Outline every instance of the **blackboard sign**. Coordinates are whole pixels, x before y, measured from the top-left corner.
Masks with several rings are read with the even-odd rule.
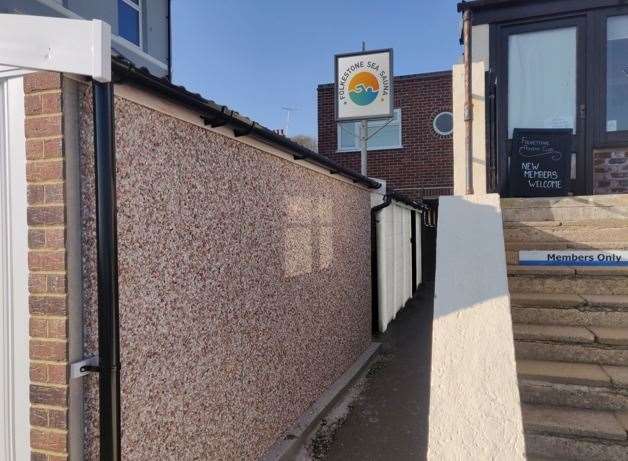
[[[573,133],[571,129],[515,129],[513,135],[509,177],[510,193],[512,197],[537,197],[564,196],[568,195],[571,177],[571,151]]]

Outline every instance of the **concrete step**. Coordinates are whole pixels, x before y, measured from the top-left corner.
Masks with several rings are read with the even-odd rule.
[[[525,432],[530,433],[550,434],[562,436],[575,436],[605,440],[624,441],[628,440],[627,430],[617,418],[614,412],[587,410],[580,410],[573,408],[524,404],[521,409]]]
[[[574,384],[566,384],[546,381],[538,377],[533,379],[519,378],[519,389],[522,403],[544,405],[561,406],[604,411],[623,411],[628,410],[628,389],[605,386],[586,386]]]
[[[507,272],[508,276],[564,276],[581,278],[607,276],[618,277],[628,277],[628,271],[628,266],[624,267],[579,267],[557,266],[536,266],[514,265],[507,265]],[[628,278],[625,280],[628,284]]]
[[[628,311],[624,310],[613,310],[601,308],[596,309],[587,306],[582,308],[556,308],[512,307],[511,312],[513,322],[520,324],[537,324],[567,326],[577,326],[590,327],[594,326],[611,327],[619,327],[628,328]]]
[[[628,295],[628,278],[623,268],[583,268],[571,275],[567,274],[563,275],[558,272],[543,274],[532,270],[528,272],[509,275],[508,280],[510,292],[527,293],[566,293],[586,295]]]
[[[521,407],[526,439],[526,453],[528,457],[539,456],[553,459],[587,460],[628,460],[628,429],[622,420],[623,413],[604,411],[584,410],[572,408],[525,404]]]
[[[501,199],[501,203],[503,222],[571,221],[589,220],[610,220],[625,219],[628,215],[628,198],[621,194],[616,195],[566,197],[556,198]]]
[[[626,347],[603,345],[595,342],[591,343],[560,342],[544,340],[539,340],[519,339],[515,341],[515,351],[517,360],[536,360],[581,363],[587,363],[628,367],[628,348]]]
[[[548,308],[567,309],[571,308],[586,309],[598,309],[624,311],[628,311],[628,295],[601,295],[554,293],[540,293],[512,292],[510,296],[512,306],[523,308]]]
[[[572,407],[584,409],[621,411],[628,410],[628,367],[615,367],[592,364],[546,361],[518,360],[517,365],[520,391],[522,402],[526,403]],[[618,379],[612,378],[614,374]]]
[[[547,221],[543,222],[512,222],[504,223],[504,237],[506,242],[578,242],[584,244],[591,242],[605,242],[626,243],[628,239],[628,219],[617,219],[613,220],[600,220],[573,222]]]
[[[576,363],[548,361],[541,361],[521,360],[516,363],[519,379],[538,380],[552,383],[599,387],[613,387],[613,382],[602,366],[595,364]]]
[[[588,344],[592,344],[596,342],[596,337],[591,331],[584,327],[547,325],[527,324],[513,324],[513,332],[515,340],[543,341],[547,341],[565,343]]]
[[[532,459],[582,461],[628,461],[628,444],[624,441],[602,441],[598,439],[589,439],[531,433],[525,434],[526,456],[528,460]]]
[[[597,327],[589,327],[588,329],[595,335],[595,339],[597,343],[610,345],[624,346],[628,346],[628,329],[624,328],[604,327],[595,326]]]

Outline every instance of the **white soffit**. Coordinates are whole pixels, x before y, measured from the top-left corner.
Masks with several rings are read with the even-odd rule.
[[[90,76],[97,81],[106,82],[111,81],[111,30],[108,24],[99,20],[84,20],[10,14],[0,14],[0,66],[18,67],[30,69],[64,72]]]

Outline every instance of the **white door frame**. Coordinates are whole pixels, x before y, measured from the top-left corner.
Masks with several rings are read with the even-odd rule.
[[[29,310],[28,306],[27,201],[25,137],[24,126],[24,99],[23,76],[0,78],[0,460],[17,461],[30,459],[29,386]]]

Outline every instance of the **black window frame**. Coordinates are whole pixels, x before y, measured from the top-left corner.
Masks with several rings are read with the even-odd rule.
[[[590,85],[592,102],[597,110],[593,111],[592,123],[594,130],[594,142],[593,149],[597,149],[617,147],[628,147],[628,130],[612,132],[607,131],[607,66],[608,51],[607,44],[607,26],[609,18],[619,16],[628,16],[628,6],[611,8],[597,11],[592,14],[593,44],[594,48],[597,52],[592,54],[594,62],[590,63],[590,69],[598,69],[597,75],[592,75],[592,81]]]

